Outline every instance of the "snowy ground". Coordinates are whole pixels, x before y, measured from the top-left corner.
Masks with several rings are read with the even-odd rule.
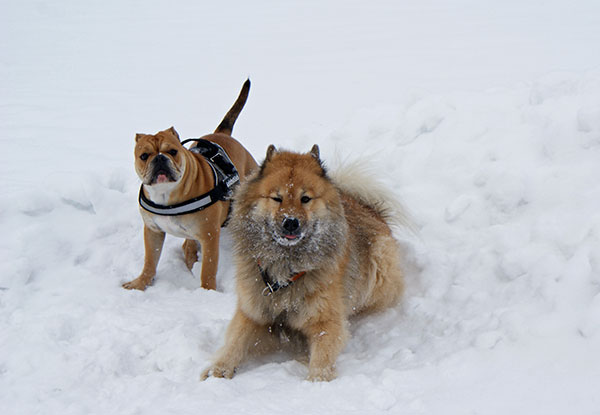
[[[3,1],[0,7],[0,125],[1,129],[0,282],[0,414],[13,414],[382,413],[433,414],[600,414],[600,53],[600,5],[594,1],[419,1],[308,1],[297,4],[263,0],[258,2],[132,1]],[[220,344],[236,303],[228,234],[223,237],[217,293],[199,289],[199,266],[190,275],[181,259],[180,240],[168,237],[155,285],[143,293],[123,290],[121,284],[140,273],[143,257],[141,222],[135,202],[139,183],[133,169],[133,137],[136,132],[153,132],[174,125],[183,137],[196,137],[213,129],[231,105],[247,75],[254,81],[249,99],[234,132],[260,161],[269,143],[305,152],[316,142],[332,168],[340,159],[366,157],[412,214],[417,234],[398,232],[406,249],[407,296],[400,307],[352,321],[352,337],[338,361],[339,379],[325,385],[305,382],[307,367],[285,355],[269,356],[244,366],[233,380],[198,381],[199,374]]]

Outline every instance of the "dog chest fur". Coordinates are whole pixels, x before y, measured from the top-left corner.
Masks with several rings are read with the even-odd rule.
[[[147,226],[153,230],[159,232],[164,232],[173,235],[177,237],[193,239],[198,238],[189,231],[194,228],[188,228],[180,216],[175,216],[144,215],[144,221]]]

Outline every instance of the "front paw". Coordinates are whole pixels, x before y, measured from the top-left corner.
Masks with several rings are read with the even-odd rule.
[[[152,279],[148,279],[144,277],[139,277],[135,279],[122,285],[123,288],[130,290],[136,289],[137,290],[144,291],[148,285],[150,285],[152,281]]]
[[[330,381],[336,378],[337,374],[334,367],[329,367],[317,368],[311,367],[313,368],[309,368],[309,374],[308,372],[307,380],[314,382]]]
[[[234,366],[229,365],[225,363],[217,363],[202,372],[200,379],[202,381],[206,380],[208,377],[212,376],[218,378],[223,378],[230,379],[234,376],[236,369]]]

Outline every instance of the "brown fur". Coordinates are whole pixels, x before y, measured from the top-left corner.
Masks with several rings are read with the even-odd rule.
[[[271,145],[261,169],[251,176],[237,191],[231,223],[235,246],[238,303],[236,312],[227,330],[225,344],[216,356],[213,365],[203,372],[203,379],[212,376],[231,378],[235,370],[250,354],[264,352],[278,345],[282,330],[305,343],[309,353],[308,380],[332,380],[335,376],[335,362],[349,336],[348,317],[358,312],[378,310],[396,304],[403,288],[399,246],[394,238],[382,212],[332,183],[321,164],[317,145],[307,154],[278,152]],[[266,297],[262,293],[265,287],[258,265],[259,261],[272,280],[285,284],[291,276],[301,271],[307,271],[303,277]],[[293,217],[299,221],[299,237],[291,239],[282,222]]]
[[[214,187],[213,171],[207,161],[200,155],[187,150],[180,142],[177,132],[173,127],[153,135],[145,134],[136,134],[135,159],[135,169],[143,184],[144,194],[155,203],[166,205],[180,203],[204,194]],[[144,224],[145,261],[143,269],[139,277],[123,285],[124,288],[144,290],[153,281],[166,233],[185,238],[183,249],[186,264],[190,270],[197,259],[197,243],[201,245],[202,257],[201,286],[207,289],[215,289],[219,252],[219,240],[221,227],[228,215],[231,201],[220,201],[203,210],[193,213],[176,216],[160,216],[140,208]],[[256,162],[244,147],[230,135],[234,123],[246,100],[250,84],[247,80],[238,98],[215,132],[201,138],[217,143],[225,149],[236,167],[242,182],[248,173],[257,167]],[[166,157],[165,168],[167,172],[168,182],[158,183],[153,161],[159,153]]]

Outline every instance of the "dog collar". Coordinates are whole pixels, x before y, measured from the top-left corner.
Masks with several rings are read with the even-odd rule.
[[[140,186],[139,198],[139,203],[142,208],[154,214],[165,216],[174,216],[193,213],[204,209],[219,201],[228,200],[231,196],[233,187],[239,183],[239,175],[233,163],[223,148],[217,144],[203,139],[186,139],[182,144],[192,141],[196,141],[196,145],[189,150],[202,155],[211,167],[215,183],[215,187],[209,191],[199,196],[183,202],[172,205],[162,205],[155,203],[146,197],[143,190],[143,185]]]
[[[267,271],[261,267],[260,261],[258,261],[258,267],[261,274],[262,279],[266,286],[263,290],[262,293],[263,296],[269,296],[280,289],[287,287],[291,285],[296,281],[306,274],[306,271],[302,271],[298,273],[292,275],[286,284],[281,284],[277,281],[273,282],[269,275]]]

